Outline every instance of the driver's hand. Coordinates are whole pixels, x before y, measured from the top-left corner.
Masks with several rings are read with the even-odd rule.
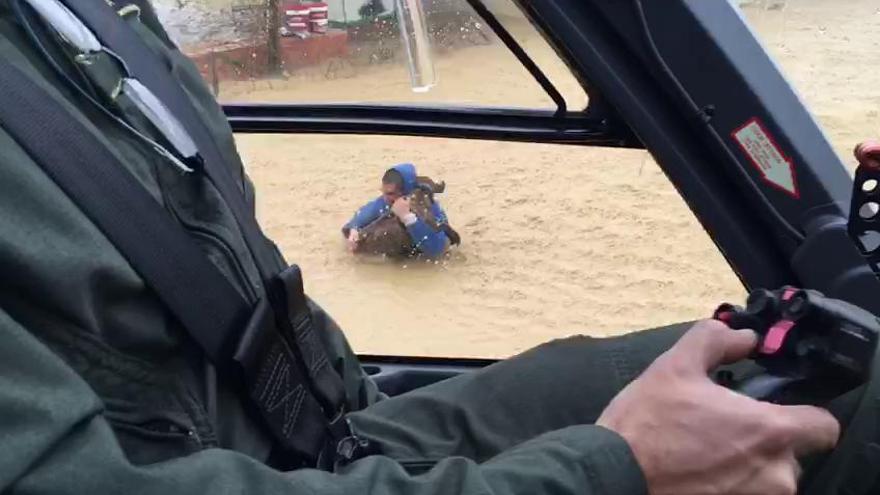
[[[873,140],[869,140],[858,144],[855,149],[854,152],[855,157],[860,164],[876,169],[880,167],[880,142]]]
[[[349,251],[353,252],[356,250],[359,239],[359,233],[356,229],[352,228],[349,233],[349,235],[347,239],[347,243]]]
[[[645,475],[651,495],[792,495],[796,493],[800,467],[796,458],[809,453],[833,449],[840,432],[839,424],[827,411],[809,406],[782,406],[757,401],[713,383],[707,374],[721,364],[735,362],[746,358],[756,345],[756,334],[747,330],[732,330],[718,321],[704,321],[697,324],[673,347],[661,356],[636,380],[619,393],[606,408],[596,423],[620,434],[629,444]]]

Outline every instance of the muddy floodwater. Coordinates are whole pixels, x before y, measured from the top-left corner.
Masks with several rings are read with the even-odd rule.
[[[357,351],[365,353],[454,356],[503,357],[549,339],[579,333],[604,336],[708,316],[720,300],[742,300],[745,292],[727,263],[648,154],[640,151],[408,137],[239,135],[238,145],[258,192],[258,214],[266,231],[277,241],[288,260],[302,265],[308,293],[325,307],[345,329]],[[880,0],[791,0],[783,7],[755,2],[743,12],[819,121],[841,157],[852,167],[849,150],[858,140],[880,134],[880,72],[875,67],[880,49]],[[403,64],[358,64],[302,71],[280,78],[222,84],[220,97],[224,100],[312,102],[337,101],[411,102],[548,108],[551,103],[499,42],[445,49],[435,57],[439,86],[424,95],[411,93]],[[444,261],[399,263],[354,258],[346,252],[339,228],[361,204],[377,195],[382,170],[398,162],[414,162],[421,173],[447,181],[447,192],[438,197],[464,242]],[[585,104],[586,96],[526,24],[509,21],[517,35],[561,89],[572,107]]]

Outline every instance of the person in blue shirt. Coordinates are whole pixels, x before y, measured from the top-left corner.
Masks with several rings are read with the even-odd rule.
[[[413,255],[423,255],[427,257],[436,257],[442,255],[451,244],[458,244],[459,237],[449,225],[447,215],[439,204],[433,200],[433,192],[442,192],[444,185],[438,186],[428,179],[419,177],[413,164],[406,163],[397,165],[387,170],[383,176],[381,189],[382,195],[361,207],[349,222],[343,226],[342,231],[348,242],[349,249],[353,252],[358,251],[358,245],[363,239],[362,232],[379,222],[394,218],[403,226],[408,237],[409,253]],[[411,204],[411,198],[418,189],[426,190],[429,198],[427,208],[421,216],[416,213],[420,210]]]

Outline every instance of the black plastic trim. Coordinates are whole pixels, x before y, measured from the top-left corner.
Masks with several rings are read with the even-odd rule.
[[[556,115],[564,115],[567,111],[567,105],[564,98],[538,66],[497,18],[485,5],[481,0],[467,0],[468,3],[474,10],[490,27],[493,31],[554,102],[557,106]]]
[[[580,114],[555,115],[552,111],[491,108],[430,107],[344,104],[320,105],[297,104],[227,104],[223,108],[235,133],[307,133],[404,135],[590,145],[614,147],[643,148],[642,144],[632,134],[619,132],[609,127],[604,120]]]

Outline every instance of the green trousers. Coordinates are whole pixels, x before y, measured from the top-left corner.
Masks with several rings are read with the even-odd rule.
[[[529,493],[521,488],[532,486],[537,490],[560,483],[574,486],[544,490],[548,493],[639,493],[643,482],[640,470],[626,455],[616,456],[619,439],[610,440],[611,433],[592,425],[610,400],[661,353],[672,345],[690,325],[684,324],[611,339],[575,337],[549,342],[515,357],[477,371],[381,401],[349,417],[357,433],[378,444],[384,456],[392,458],[411,474],[425,477],[435,483],[445,479],[466,483],[466,471],[475,464],[485,469],[498,466],[498,476],[515,488],[509,493]],[[560,442],[564,451],[566,439],[576,444],[594,442],[575,456],[587,459],[586,471],[595,481],[594,487],[587,483],[579,491],[564,458],[560,452],[557,459],[531,458],[538,450],[547,450],[548,443]],[[342,473],[358,470],[356,465],[343,468]],[[519,455],[519,463],[510,461]]]

